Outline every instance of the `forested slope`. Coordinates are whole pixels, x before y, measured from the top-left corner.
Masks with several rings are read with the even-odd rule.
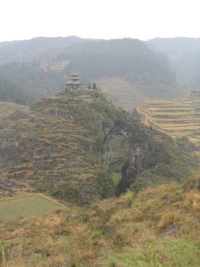
[[[98,86],[103,88],[108,97],[119,105],[126,109],[132,109],[145,99],[154,97],[159,98],[170,99],[182,95],[184,90],[177,81],[175,73],[172,72],[165,58],[152,51],[141,41],[134,39],[104,40],[88,40],[72,37],[68,39],[56,38],[41,38],[25,41],[0,45],[0,59],[1,64],[0,71],[0,76],[12,82],[24,92],[31,95],[36,99],[49,94],[63,89],[71,73],[75,71],[81,76],[82,80],[86,85],[96,81]]]

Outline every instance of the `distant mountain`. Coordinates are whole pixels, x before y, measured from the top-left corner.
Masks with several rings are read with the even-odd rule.
[[[23,90],[32,94],[37,98],[62,90],[70,74],[75,71],[79,73],[83,81],[86,85],[95,81],[114,102],[126,109],[132,109],[144,100],[148,98],[160,98],[169,99],[183,95],[184,90],[177,81],[175,73],[171,71],[170,67],[165,58],[150,50],[143,42],[133,39],[107,40],[87,40],[76,37],[69,37],[67,38],[37,38],[32,40],[6,43],[0,43],[0,75],[11,80],[15,83]]]
[[[70,51],[63,51],[60,57],[63,59],[70,59],[71,63],[67,67],[67,71],[77,70],[86,81],[97,80],[104,91],[115,101],[115,98],[119,93],[122,100],[128,97],[132,103],[136,103],[139,94],[140,99],[155,97],[153,98],[172,98],[182,94],[183,90],[179,85],[176,80],[175,74],[171,71],[167,63],[163,58],[158,56],[149,49],[140,40],[126,39],[122,39],[120,40],[100,41],[88,43],[81,43],[71,46]],[[121,79],[121,85],[115,87],[115,90],[112,90],[113,78]],[[123,108],[130,107],[130,102],[124,102]],[[127,83],[127,90],[123,90]]]
[[[78,37],[73,36],[71,37],[62,38],[64,37],[51,38],[43,37],[34,38],[30,40],[15,41],[5,42],[0,42],[0,65],[1,65],[8,62],[19,61],[28,62],[33,61],[40,60],[40,54],[44,54],[45,51],[49,51],[51,49],[57,49],[68,46],[72,45],[77,42],[82,41],[82,39]]]
[[[168,56],[170,65],[176,71],[179,76],[179,78],[184,84],[187,90],[200,90],[200,38],[188,38],[180,37],[178,38],[159,38],[153,39],[147,42],[147,44],[150,48],[160,52],[164,53]]]

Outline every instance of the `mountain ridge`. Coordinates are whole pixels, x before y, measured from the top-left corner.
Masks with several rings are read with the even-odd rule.
[[[78,38],[73,39],[62,39],[58,48],[59,39],[48,39],[42,38],[43,42],[53,42],[53,44],[47,44],[45,49],[33,50],[34,47],[24,53],[13,52],[14,58],[6,61],[8,62],[0,66],[0,77],[10,80],[20,87],[23,92],[29,93],[34,97],[33,101],[49,94],[55,93],[63,89],[63,85],[66,81],[71,73],[78,72],[85,84],[90,84],[98,80],[99,83],[111,99],[115,102],[115,92],[113,92],[110,80],[107,87],[105,84],[109,79],[122,79],[122,84],[115,83],[115,90],[123,100],[122,103],[116,102],[120,107],[120,105],[124,108],[132,109],[137,105],[147,98],[152,98],[152,96],[159,98],[173,98],[183,95],[184,89],[178,81],[174,72],[172,72],[166,59],[160,56],[156,53],[148,48],[145,43],[136,39],[131,39],[127,38],[116,40],[86,40]],[[124,92],[124,88],[123,83],[128,85],[126,91],[125,99],[123,98]],[[6,53],[0,48],[0,56],[6,57]],[[63,40],[69,43],[63,46]],[[35,41],[26,41],[30,43]],[[40,41],[38,38],[35,42]],[[135,93],[135,97],[131,96]]]

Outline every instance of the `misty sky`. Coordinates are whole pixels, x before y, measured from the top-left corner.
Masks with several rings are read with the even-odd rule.
[[[44,36],[51,37],[63,36],[63,37],[75,35],[84,38],[114,39],[119,38],[137,38],[141,40],[147,40],[156,37],[200,37],[200,31],[199,0],[114,0],[26,0],[1,0],[0,31],[0,41],[21,40]]]

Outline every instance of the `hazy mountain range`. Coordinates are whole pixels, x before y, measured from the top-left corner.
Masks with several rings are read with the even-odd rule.
[[[188,90],[200,90],[200,38],[188,38],[180,37],[178,38],[158,38],[151,40],[147,42],[150,48],[154,49],[163,53],[168,57],[171,68],[176,71],[179,79],[186,88]]]
[[[106,94],[110,98],[116,103],[126,109],[132,109],[148,98],[154,98],[169,99],[179,97],[187,90],[198,88],[199,81],[198,57],[194,56],[198,51],[198,39],[189,39],[191,49],[188,49],[185,43],[189,40],[185,38],[178,39],[179,45],[177,45],[176,39],[155,39],[148,42],[144,42],[134,39],[104,40],[89,40],[76,37],[69,37],[63,38],[37,38],[30,40],[22,41],[4,42],[0,43],[0,99],[10,101],[21,103],[25,102],[29,103],[43,96],[54,93],[63,89],[69,77],[72,72],[78,72],[82,80],[86,85],[95,82]],[[193,53],[193,57],[188,56],[188,50]],[[172,49],[169,49],[168,41],[171,43]],[[193,67],[189,67],[188,59],[190,61]],[[160,49],[160,42],[164,43]],[[21,91],[24,97],[23,101],[21,95]],[[174,54],[169,52],[174,49]]]

